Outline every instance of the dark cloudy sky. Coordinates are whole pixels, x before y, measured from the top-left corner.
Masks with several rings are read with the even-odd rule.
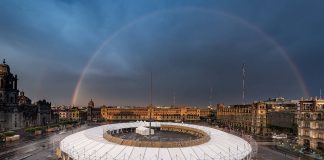
[[[5,57],[13,73],[18,74],[19,80],[19,89],[24,91],[33,100],[46,98],[54,104],[76,104],[85,105],[91,97],[99,105],[148,105],[149,85],[149,74],[153,72],[153,104],[168,105],[173,103],[174,92],[177,104],[185,104],[205,106],[209,103],[210,88],[213,88],[212,103],[224,103],[228,104],[241,103],[242,74],[241,65],[246,62],[246,102],[280,96],[293,99],[310,96],[319,96],[319,89],[324,87],[324,1],[320,0],[284,0],[262,1],[258,0],[244,1],[173,0],[167,1],[139,0],[119,1],[97,0],[92,1],[56,0],[0,0],[0,59]],[[79,90],[75,90],[81,77]]]

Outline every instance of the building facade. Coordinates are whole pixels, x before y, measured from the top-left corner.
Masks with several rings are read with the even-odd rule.
[[[266,105],[264,102],[256,102],[256,103],[244,105],[234,105],[232,106],[218,105],[216,113],[217,115],[217,123],[223,127],[227,127],[231,129],[239,129],[248,133],[253,134],[257,134],[264,135],[268,133],[268,129],[266,124],[266,116],[267,112]]]
[[[274,131],[279,132],[285,132],[290,133],[297,134],[297,126],[296,115],[295,111],[268,111],[267,114],[267,124],[268,128]]]
[[[20,92],[17,88],[18,84],[17,82],[18,80],[17,75],[14,75],[11,73],[10,66],[6,64],[5,59],[1,65],[0,63],[0,131],[11,130],[15,130],[31,126],[42,125],[41,122],[45,117],[50,120],[45,120],[46,122],[51,123],[50,118],[48,118],[50,110],[47,109],[50,107],[50,103],[46,102],[47,101],[42,101],[42,103],[32,104],[30,99],[24,95],[24,92]]]
[[[265,102],[267,106],[267,125],[272,131],[279,132],[284,132],[294,134],[298,135],[297,134],[297,121],[296,117],[297,109],[299,105],[299,100],[287,100],[281,97],[277,98],[270,99],[266,101]]]
[[[306,100],[301,100],[300,103],[300,109],[299,109],[297,114],[298,132],[298,140],[299,144],[312,149],[317,149],[323,151],[324,151],[324,99],[320,99],[314,98],[316,99]]]
[[[93,100],[91,99],[88,104],[87,111],[87,121],[90,122],[96,122],[102,119],[101,108],[96,108]]]
[[[59,120],[62,121],[82,121],[82,122],[87,120],[87,110],[83,108],[75,107],[66,107],[62,108],[57,108],[55,112],[58,114]]]
[[[46,101],[47,100],[41,100],[37,102],[36,101],[37,109],[37,124],[42,125],[47,125],[51,123],[52,123],[52,119],[53,115],[51,109],[51,103]]]
[[[149,121],[149,120],[156,121],[174,121],[178,122],[185,121],[196,121],[200,120],[202,116],[208,116],[209,114],[208,109],[204,109],[187,107],[183,106],[184,107],[156,107],[152,106],[144,107],[124,107],[108,106],[104,106],[102,107],[101,108],[101,115],[105,120],[112,121],[116,120],[121,121],[125,120],[126,121],[136,120]],[[203,114],[201,114],[202,109],[203,110]]]
[[[297,134],[297,121],[296,117],[297,109],[299,105],[299,100],[287,100],[281,97],[277,98],[269,99],[265,101],[255,102],[251,104],[241,105],[235,105],[229,106],[219,105],[216,110],[216,117],[218,124],[224,127],[229,127],[229,128],[242,130],[248,133],[264,135],[274,132]]]

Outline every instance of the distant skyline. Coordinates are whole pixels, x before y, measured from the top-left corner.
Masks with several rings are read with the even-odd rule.
[[[213,91],[212,103],[236,104],[242,102],[242,64],[246,63],[246,102],[282,96],[291,99],[295,99],[319,96],[320,88],[324,89],[324,76],[323,71],[324,45],[324,1],[316,0],[311,2],[298,0],[266,1],[251,0],[248,4],[241,1],[198,1],[194,0],[160,1],[139,0],[135,1],[108,1],[104,0],[90,1],[64,0],[32,1],[4,0],[0,3],[0,60],[5,59],[11,68],[11,72],[18,75],[18,88],[34,101],[45,98],[53,104],[65,104],[86,105],[91,98],[97,105],[149,105],[150,73],[153,72],[153,105],[172,105],[176,95],[176,104],[205,106],[209,105],[211,87]]]

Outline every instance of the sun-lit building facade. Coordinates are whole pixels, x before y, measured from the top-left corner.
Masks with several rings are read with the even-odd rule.
[[[231,106],[219,105],[217,108],[217,122],[224,127],[228,127],[232,129],[240,129],[248,133],[257,134],[266,134],[268,131],[266,124],[266,113],[267,115],[266,104],[263,102],[255,102],[257,103],[242,105],[235,105]]]
[[[87,110],[83,108],[75,107],[70,107],[66,108],[60,108],[56,110],[57,113],[60,121],[83,121],[87,120]]]
[[[209,114],[209,109],[205,109],[190,107],[184,107],[186,106],[178,107],[151,107],[153,106],[145,107],[124,107],[108,106],[105,106],[101,107],[101,114],[102,118],[109,121],[120,120],[141,120],[146,121],[150,120],[161,121],[196,121],[201,119],[201,117],[207,117]]]
[[[298,132],[298,140],[299,144],[312,149],[317,149],[323,151],[324,149],[324,99],[320,99],[314,98],[316,99],[306,100],[301,100],[300,103],[300,108],[297,114]]]

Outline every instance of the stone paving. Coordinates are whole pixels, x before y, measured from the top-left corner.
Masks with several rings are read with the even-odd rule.
[[[198,137],[188,134],[187,134],[176,132],[163,131],[155,130],[154,133],[155,131],[154,135],[149,136],[145,136],[132,132],[117,134],[113,135],[123,139],[135,140],[144,141],[160,141],[164,142],[171,141],[180,141],[197,139]]]

